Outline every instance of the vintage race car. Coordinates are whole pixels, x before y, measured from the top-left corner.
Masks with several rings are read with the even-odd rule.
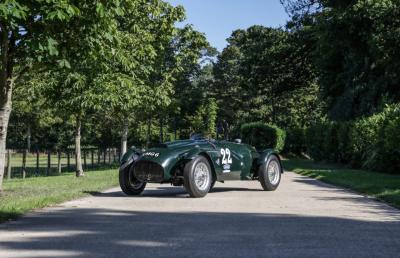
[[[203,138],[181,140],[160,144],[143,152],[135,148],[131,148],[122,158],[119,173],[119,180],[121,188],[126,195],[140,195],[146,187],[146,183],[170,183],[175,186],[184,186],[191,197],[204,197],[214,185],[216,181],[223,182],[227,180],[258,180],[265,191],[272,191],[276,189],[280,182],[283,170],[278,153],[271,149],[268,149],[258,152],[253,146],[241,143],[239,139],[234,142],[214,140],[210,140]]]

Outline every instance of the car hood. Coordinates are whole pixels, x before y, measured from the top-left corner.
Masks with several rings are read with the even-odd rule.
[[[206,140],[181,140],[177,141],[159,144],[152,148],[150,148],[143,152],[138,160],[145,160],[154,162],[159,164],[165,168],[178,159],[185,158],[186,154],[199,149],[211,146],[211,144]]]

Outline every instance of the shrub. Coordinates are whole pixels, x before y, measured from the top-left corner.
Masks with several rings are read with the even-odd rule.
[[[297,154],[299,155],[306,151],[306,144],[305,140],[306,138],[305,133],[305,129],[301,128],[291,128],[286,130],[286,139],[285,143],[284,152],[289,153]]]
[[[306,142],[308,154],[315,160],[319,161],[324,160],[349,164],[355,167],[361,167],[366,169],[390,172],[400,174],[400,149],[399,145],[400,141],[400,104],[385,107],[383,112],[351,122],[323,122],[310,127],[306,133]]]
[[[308,153],[314,160],[319,161],[323,160],[325,156],[324,151],[322,147],[324,142],[324,131],[326,126],[322,123],[319,123],[307,129],[306,134],[306,139],[307,151]]]
[[[244,142],[254,146],[257,150],[261,150],[269,148],[272,148],[281,153],[285,145],[285,141],[286,135],[285,131],[281,129],[274,125],[270,125],[264,124],[260,122],[254,122],[252,123],[244,124],[241,128],[241,133],[243,141]]]

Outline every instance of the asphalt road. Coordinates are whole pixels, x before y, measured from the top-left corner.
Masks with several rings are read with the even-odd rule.
[[[150,185],[141,197],[127,197],[117,188],[98,194],[32,213],[16,221],[0,225],[0,257],[178,257],[400,257],[400,211],[378,201],[292,173],[285,173],[280,188],[274,192],[263,192],[258,182],[241,182],[217,183],[215,189],[203,199],[190,199],[182,188],[175,188],[165,185]]]

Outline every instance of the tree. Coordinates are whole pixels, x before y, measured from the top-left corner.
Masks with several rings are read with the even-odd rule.
[[[13,87],[23,73],[32,66],[36,65],[35,61],[52,60],[58,53],[56,47],[56,43],[52,37],[52,31],[56,30],[59,24],[64,22],[70,19],[79,13],[78,9],[68,1],[28,1],[6,0],[0,3],[0,194],[2,191],[2,183],[4,172],[5,151],[8,125],[10,115],[12,107],[12,97]],[[17,63],[25,65],[16,67]]]
[[[321,97],[326,103],[326,112],[332,120],[350,120],[360,117],[369,115],[382,110],[386,103],[395,103],[400,101],[399,84],[400,79],[397,67],[399,66],[399,33],[398,28],[400,24],[399,14],[400,6],[399,1],[391,0],[354,1],[346,0],[301,0],[297,1],[284,1],[291,11],[293,23],[297,23],[298,30],[310,32],[316,43],[312,54],[321,92]]]
[[[110,73],[103,76],[103,81],[107,83],[109,108],[113,113],[117,114],[119,122],[122,126],[121,135],[121,153],[124,154],[127,148],[128,132],[129,121],[135,118],[142,118],[141,116],[151,113],[159,107],[167,106],[170,102],[172,70],[166,65],[173,63],[174,55],[168,61],[169,56],[168,52],[176,34],[175,22],[180,21],[184,18],[184,11],[182,7],[174,7],[162,1],[154,1],[149,4],[147,1],[125,1],[125,6],[126,12],[119,20],[118,34],[121,39],[119,49],[121,53],[119,60],[114,60]],[[140,114],[137,110],[141,110]]]
[[[245,30],[234,31],[228,40],[229,44],[218,57],[217,62],[214,67],[214,81],[212,89],[213,95],[218,101],[220,119],[227,121],[233,128],[234,133],[239,134],[238,129],[242,123],[257,121],[276,124],[282,127],[303,127],[320,116],[317,99],[318,88],[310,53],[309,48],[313,46],[313,40],[305,33],[300,33],[296,30],[288,29],[288,30],[268,28],[261,26],[253,26]]]

